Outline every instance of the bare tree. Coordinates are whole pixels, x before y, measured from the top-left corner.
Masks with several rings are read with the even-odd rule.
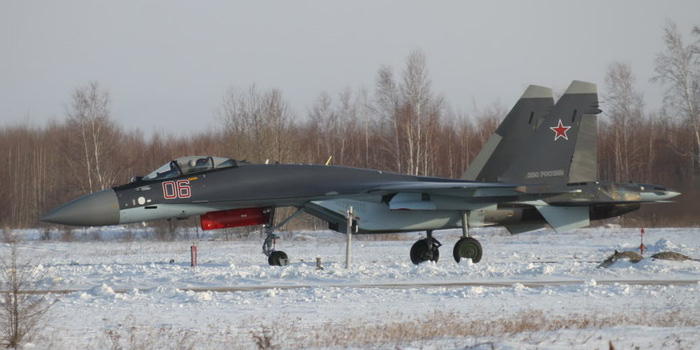
[[[33,266],[20,260],[16,243],[12,243],[11,247],[10,256],[0,259],[0,284],[2,291],[2,303],[0,303],[0,330],[8,348],[17,348],[37,327],[41,323],[49,309],[56,302],[48,299],[46,295],[31,293],[38,284],[32,276]]]
[[[668,21],[664,31],[664,40],[665,50],[657,55],[655,62],[655,69],[656,75],[651,79],[666,87],[664,102],[667,109],[684,119],[688,124],[688,130],[693,133],[694,143],[694,149],[686,151],[694,160],[695,168],[700,160],[700,30],[696,27],[692,34],[696,37],[694,44],[685,46],[676,25],[673,21]],[[691,172],[697,172],[697,168]]]
[[[280,90],[274,89],[259,93],[255,85],[251,85],[248,89],[244,91],[234,87],[229,89],[224,98],[221,109],[216,112],[222,120],[224,127],[227,141],[232,149],[240,155],[238,157],[247,158],[257,162],[262,162],[267,160],[278,161],[286,161],[291,152],[289,145],[290,141],[288,137],[294,114],[284,99]]]
[[[354,93],[352,89],[348,87],[341,91],[335,101],[326,93],[321,93],[309,111],[309,124],[306,129],[309,130],[309,136],[314,138],[312,142],[316,152],[315,157],[317,162],[326,161],[331,155],[335,164],[342,164],[350,166],[367,166],[369,159],[369,130],[371,107],[366,91],[362,90],[358,93]]]
[[[385,139],[394,141],[392,146],[386,143],[384,149],[388,150],[395,166],[395,171],[418,175],[430,173],[433,168],[431,161],[431,153],[434,147],[435,136],[440,122],[440,118],[444,105],[443,99],[433,94],[426,64],[426,57],[421,51],[415,50],[408,56],[405,69],[403,70],[401,84],[396,84],[391,69],[385,66],[380,68],[376,82],[376,92],[375,97],[377,110],[380,117],[380,125],[385,135]]]
[[[375,86],[375,106],[376,112],[379,116],[379,128],[383,134],[380,140],[382,140],[381,148],[387,153],[392,160],[382,165],[393,171],[399,172],[403,172],[403,157],[400,145],[399,121],[397,117],[399,112],[400,104],[398,89],[394,77],[392,69],[388,66],[383,66],[378,70]]]
[[[355,153],[361,156],[361,160],[359,163],[361,166],[366,168],[375,166],[376,160],[371,159],[370,152],[370,126],[372,123],[372,113],[373,107],[368,92],[365,88],[360,88],[356,96],[356,111],[361,123],[362,140],[361,147],[361,152]]]
[[[641,118],[643,105],[642,94],[634,89],[635,77],[628,63],[614,62],[609,65],[605,78],[605,82],[607,86],[605,98],[607,108],[606,113],[611,121],[611,128],[615,134],[613,138],[615,162],[615,181],[627,181],[631,180],[630,174],[632,153],[638,151],[638,147],[634,147],[632,138],[635,134]]]
[[[96,82],[92,82],[87,85],[75,89],[72,96],[72,106],[68,113],[67,125],[74,135],[68,137],[65,158],[67,166],[66,171],[73,174],[79,183],[81,192],[92,192],[109,187],[115,182],[117,174],[114,166],[110,166],[109,162],[114,163],[119,141],[120,131],[117,125],[110,119],[109,102],[109,93],[102,90]]]
[[[0,169],[0,198],[4,199],[0,205],[0,226],[10,225],[14,227],[22,227],[35,224],[37,216],[49,205],[51,194],[55,193],[57,180],[53,173],[55,159],[59,158],[58,149],[54,144],[54,138],[61,132],[52,126],[45,128],[30,127],[27,124],[0,129],[0,161],[3,165]]]
[[[482,142],[475,135],[475,129],[468,116],[464,113],[458,113],[448,110],[444,119],[440,124],[440,129],[438,138],[438,146],[437,150],[438,154],[434,157],[441,164],[436,172],[431,175],[453,178],[459,178],[467,168],[471,160],[476,156],[476,152],[482,147]]]
[[[334,147],[333,138],[328,135],[329,124],[334,118],[332,107],[332,98],[325,92],[320,94],[308,112],[309,122],[307,127],[308,143],[312,145],[309,149],[313,151],[312,162],[320,162],[331,156],[335,153]]]
[[[404,137],[404,147],[408,164],[408,173],[417,175],[421,174],[426,175],[428,171],[429,156],[434,140],[435,130],[438,125],[443,104],[442,98],[434,96],[431,89],[432,83],[428,77],[425,54],[417,49],[409,55],[403,75],[403,82],[400,88],[402,103],[400,122],[399,129]]]

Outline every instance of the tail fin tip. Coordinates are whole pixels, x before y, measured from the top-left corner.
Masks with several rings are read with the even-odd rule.
[[[532,98],[549,98],[553,97],[553,91],[551,88],[535,85],[529,85],[523,94],[521,99]]]
[[[577,80],[573,80],[564,94],[597,94],[597,88],[596,84],[591,83]]]

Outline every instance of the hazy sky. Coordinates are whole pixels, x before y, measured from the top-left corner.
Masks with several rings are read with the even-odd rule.
[[[425,53],[434,91],[443,94],[452,108],[465,111],[485,107],[497,101],[510,107],[529,84],[546,85],[562,92],[573,78],[597,83],[602,93],[606,68],[614,60],[630,63],[646,99],[647,110],[661,107],[661,87],[650,82],[655,55],[662,50],[662,31],[667,20],[675,20],[688,43],[693,25],[700,25],[700,1],[362,1],[39,1],[2,0],[0,10],[0,124],[9,126],[27,119],[34,125],[44,125],[49,119],[62,120],[71,101],[71,91],[94,80],[110,93],[112,117],[128,130],[139,128],[147,134],[163,131],[178,134],[214,128],[219,124],[214,114],[229,86],[246,87],[255,82],[260,88],[279,88],[298,115],[303,116],[322,91],[335,97],[343,88],[364,86],[373,91],[376,73],[382,64],[392,66],[399,75],[410,52],[418,48]]]

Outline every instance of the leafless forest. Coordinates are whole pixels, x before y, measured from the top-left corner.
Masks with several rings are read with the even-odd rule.
[[[108,88],[92,81],[67,92],[65,118],[41,127],[30,125],[3,126],[0,130],[0,228],[41,227],[38,216],[77,196],[126,182],[134,175],[143,175],[170,160],[185,155],[213,155],[257,162],[324,163],[331,157],[331,164],[386,170],[403,173],[459,178],[512,105],[491,104],[488,108],[458,113],[433,89],[424,52],[414,51],[408,55],[404,66],[396,71],[390,66],[380,66],[370,88],[348,89],[338,92],[320,94],[314,103],[302,111],[292,109],[279,89],[252,86],[232,88],[225,92],[214,116],[201,116],[211,121],[210,131],[188,136],[146,135],[137,130],[125,130],[111,113]],[[700,30],[697,26],[688,36],[679,32],[672,21],[664,29],[664,49],[655,59],[655,81],[665,90],[665,102],[662,110],[646,110],[642,91],[636,88],[636,78],[627,62],[610,62],[604,82],[598,82],[602,113],[599,117],[599,179],[661,184],[684,192],[677,204],[653,205],[627,217],[623,225],[697,225],[700,221]]]

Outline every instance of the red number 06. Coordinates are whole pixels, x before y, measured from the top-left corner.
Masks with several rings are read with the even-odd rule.
[[[162,183],[163,193],[164,199],[189,198],[191,197],[191,190],[189,184],[189,180],[178,180],[177,182],[173,181],[167,181]]]

